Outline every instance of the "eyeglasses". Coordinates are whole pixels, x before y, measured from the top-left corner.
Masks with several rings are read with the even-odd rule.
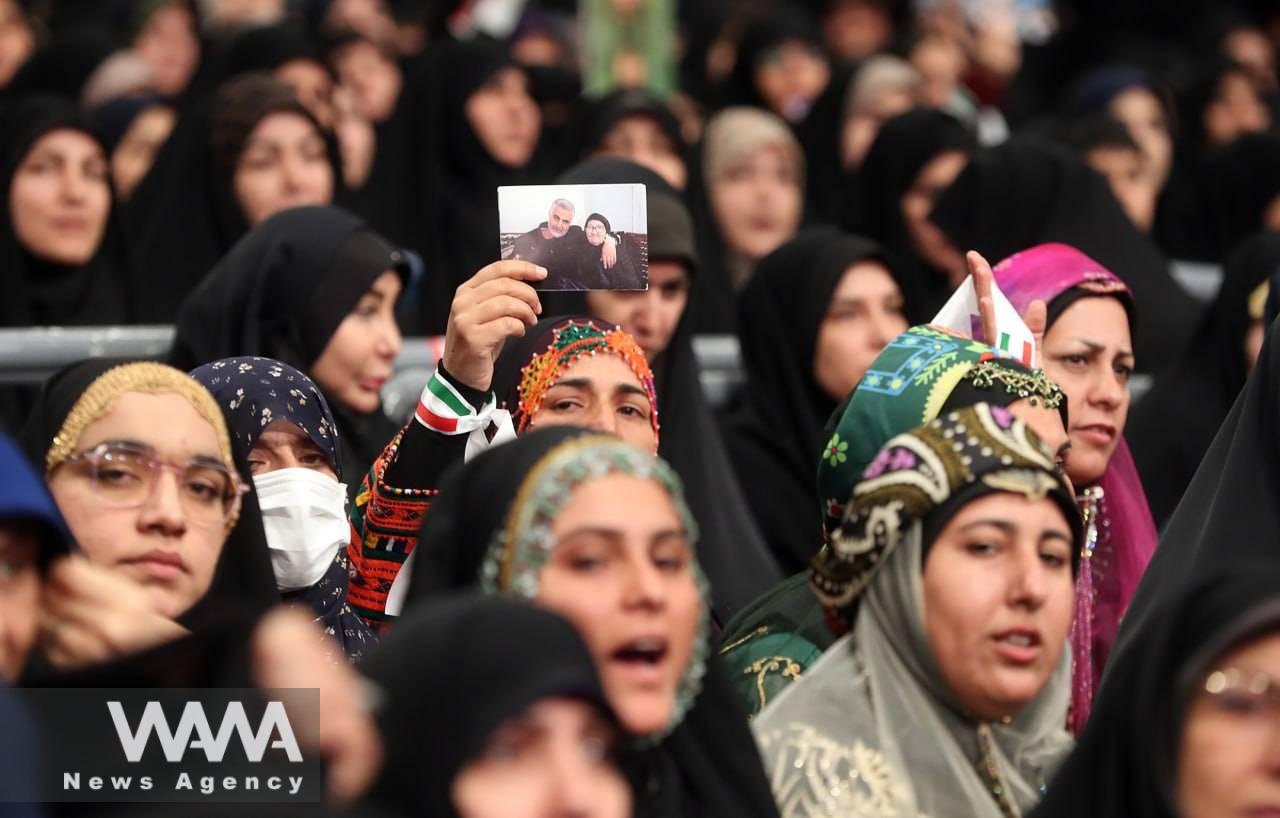
[[[1212,671],[1206,678],[1203,689],[1209,696],[1216,710],[1223,714],[1235,717],[1243,724],[1269,731],[1280,725],[1280,683],[1268,674],[1260,672],[1246,672],[1233,668]]]
[[[158,460],[150,448],[114,443],[104,443],[91,449],[69,455],[63,463],[80,467],[88,478],[93,493],[109,507],[123,509],[140,507],[151,500],[161,471],[173,472],[178,482],[180,503],[191,522],[203,525],[224,525],[238,510],[241,495],[248,491],[236,475],[219,464],[195,461],[184,466]]]

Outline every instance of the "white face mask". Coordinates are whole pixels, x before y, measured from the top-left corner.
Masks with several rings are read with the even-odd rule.
[[[255,476],[254,480],[277,585],[282,592],[310,587],[320,580],[333,562],[339,549],[350,541],[350,529],[346,511],[346,490],[344,485],[328,475],[307,468],[287,468]]]

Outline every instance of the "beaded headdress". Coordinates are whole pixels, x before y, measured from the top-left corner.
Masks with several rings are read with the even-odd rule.
[[[619,356],[633,371],[647,394],[651,407],[650,419],[655,435],[659,432],[658,406],[653,375],[643,351],[629,334],[619,327],[604,329],[588,321],[571,320],[552,330],[552,340],[545,351],[535,356],[522,368],[518,389],[518,405],[513,412],[517,433],[523,433],[540,407],[547,392],[559,379],[564,369],[583,355],[595,355],[602,352]]]
[[[684,500],[681,480],[665,461],[614,438],[601,435],[590,435],[570,440],[552,449],[530,470],[520,485],[504,525],[496,530],[481,567],[481,588],[488,593],[512,593],[531,600],[539,594],[539,575],[553,552],[552,524],[576,488],[583,483],[615,473],[655,481],[671,498],[691,546],[697,543],[698,527]],[[695,558],[691,567],[703,602],[693,654],[679,687],[670,730],[678,725],[700,691],[705,668],[709,634],[709,585]]]

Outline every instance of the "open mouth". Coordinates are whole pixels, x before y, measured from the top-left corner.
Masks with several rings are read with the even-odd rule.
[[[653,637],[645,637],[626,643],[613,652],[612,657],[614,661],[628,666],[638,668],[657,667],[662,664],[669,651],[667,640],[663,638]]]
[[[1028,629],[1013,629],[994,635],[995,650],[1004,661],[1014,666],[1025,666],[1034,664],[1040,657],[1041,653],[1042,640],[1036,631]]]

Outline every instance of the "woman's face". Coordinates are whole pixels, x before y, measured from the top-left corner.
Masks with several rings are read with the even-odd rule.
[[[1215,95],[1204,111],[1203,118],[1206,140],[1209,145],[1219,145],[1228,143],[1245,134],[1264,132],[1270,127],[1270,112],[1252,79],[1245,73],[1236,71],[1225,74],[1219,82]]]
[[[597,664],[608,699],[629,734],[650,734],[668,727],[674,715],[678,688],[689,666],[703,606],[694,576],[692,549],[670,495],[655,481],[615,473],[577,486],[552,525],[553,552],[539,576],[539,603],[567,617],[583,635]]]
[[[265,116],[252,131],[239,157],[233,176],[233,188],[238,202],[250,226],[257,225],[276,213],[293,207],[330,204],[333,196],[334,179],[325,141],[310,121],[297,113],[277,112]]]
[[[657,435],[652,426],[651,416],[656,410],[636,375],[620,356],[607,354],[583,355],[563,369],[557,382],[547,390],[541,405],[530,419],[530,427],[575,426],[614,435],[642,450],[656,452],[658,445]]]
[[[603,223],[598,220],[593,219],[588,221],[585,226],[585,231],[586,237],[589,243],[594,246],[599,246],[603,244],[607,232]]]
[[[0,682],[11,684],[16,682],[22,671],[35,639],[40,608],[41,579],[38,565],[39,543],[34,528],[20,521],[0,520]]]
[[[1272,633],[1242,645],[1221,658],[1212,669],[1225,675],[1201,680],[1188,708],[1178,749],[1176,795],[1178,815],[1184,818],[1273,815],[1280,813],[1280,710],[1277,704],[1275,683],[1280,677],[1280,634]],[[1253,692],[1265,687],[1265,693]],[[1210,685],[1219,692],[1209,692]]]
[[[903,314],[903,298],[898,286],[883,263],[871,259],[855,263],[846,270],[833,292],[831,302],[820,326],[815,348],[814,377],[826,394],[836,401],[843,399],[861,380],[870,366],[889,341],[906,331],[908,326]]]
[[[101,146],[85,133],[71,129],[56,129],[40,137],[21,160],[11,182],[8,204],[15,234],[26,250],[36,257],[61,264],[78,266],[88,263],[101,245],[111,207],[111,193],[107,177],[107,163]]]
[[[1144,153],[1150,182],[1157,191],[1163,189],[1171,170],[1173,154],[1173,142],[1166,113],[1158,98],[1150,89],[1135,86],[1114,97],[1108,107],[1109,114],[1123,124]]]
[[[401,283],[397,273],[389,270],[379,276],[341,323],[308,373],[331,401],[336,401],[361,414],[370,414],[381,408],[381,387],[392,375],[394,361],[402,346],[402,337],[395,319],[394,308],[401,291]]]
[[[537,145],[541,127],[541,112],[529,92],[527,75],[516,67],[506,67],[499,71],[467,99],[464,112],[471,128],[486,151],[496,162],[511,168],[520,168],[528,164]]]
[[[175,96],[186,88],[194,73],[200,58],[200,43],[196,33],[195,19],[184,3],[174,1],[154,12],[134,40],[133,49],[151,69],[153,90],[164,96]]]
[[[1112,297],[1086,297],[1078,300],[1064,311],[1045,334],[1042,362],[1047,375],[1062,388],[1068,399],[1071,447],[1067,459],[1067,473],[1077,487],[1090,487],[1100,480],[1123,433],[1130,403],[1129,382],[1135,364],[1127,314],[1119,300]]]
[[[723,237],[730,251],[757,262],[794,236],[800,221],[803,195],[798,170],[781,147],[764,145],[741,157],[737,163],[729,167],[711,187],[711,204]]]
[[[944,232],[928,218],[937,200],[958,177],[969,161],[969,155],[963,151],[956,150],[939,153],[923,166],[910,187],[900,200],[901,213],[913,246],[918,256],[930,265],[947,273],[953,284],[959,284],[967,274],[967,267],[962,252],[953,245]]]
[[[1071,567],[1073,543],[1071,530],[1060,508],[1049,498],[1030,500],[1021,495],[1000,492],[986,495],[967,504],[952,518],[933,543],[925,559],[923,580],[924,622],[928,642],[947,685],[963,708],[981,720],[996,720],[1015,714],[1039,694],[1058,666],[1067,638],[1073,613],[1074,583]]]
[[[322,63],[314,60],[298,58],[280,65],[272,74],[275,78],[291,88],[299,100],[316,119],[326,128],[332,128],[336,120],[333,97],[334,89],[333,79]]]
[[[0,87],[6,86],[35,49],[36,41],[35,35],[30,24],[17,0],[0,0]]]
[[[294,468],[304,468],[313,470],[337,480],[337,476],[333,469],[328,456],[303,429],[291,421],[282,418],[272,422],[262,431],[248,456],[251,474],[255,476],[283,469]]]
[[[627,781],[611,759],[611,751],[617,740],[614,729],[591,704],[571,698],[544,698],[498,727],[483,752],[464,767],[454,779],[451,792],[453,803],[460,818],[546,818],[550,816],[574,816],[578,818],[630,818],[631,794]]]
[[[841,137],[841,154],[842,166],[847,170],[856,170],[862,163],[875,140],[880,128],[885,121],[912,108],[916,101],[916,96],[912,91],[898,88],[888,88],[882,90],[865,105],[864,109],[846,118],[842,124]]]
[[[353,93],[357,112],[370,121],[376,123],[385,121],[391,117],[401,92],[402,76],[400,69],[394,62],[388,59],[370,42],[358,40],[342,48],[335,56],[335,66],[342,84]]]
[[[111,171],[117,195],[121,200],[126,199],[142,180],[150,169],[158,152],[168,138],[176,122],[176,114],[172,108],[162,105],[154,105],[141,112],[130,125],[111,157]]]
[[[623,118],[614,124],[602,140],[595,155],[615,157],[630,161],[652,170],[677,190],[683,190],[687,182],[687,167],[677,148],[654,119],[646,114],[636,114]]]
[[[690,285],[690,276],[684,264],[676,261],[649,259],[648,291],[588,291],[586,297],[589,313],[605,322],[619,326],[632,336],[643,350],[650,363],[668,347],[687,304]]]
[[[76,461],[60,464],[49,479],[49,488],[74,537],[89,560],[117,572],[147,589],[159,614],[172,618],[186,611],[207,592],[226,536],[225,519],[198,513],[181,478],[169,469],[156,473],[154,487],[140,507],[115,509],[94,490],[88,465]],[[84,429],[76,451],[86,452],[105,442],[146,449],[160,463],[183,467],[200,462],[223,464],[215,428],[183,397],[173,393],[153,394],[126,392],[117,397],[110,412]],[[98,479],[118,482],[124,478],[104,463]]]
[[[786,40],[764,54],[755,72],[755,82],[761,96],[773,112],[791,122],[803,120],[813,103],[826,87],[830,78],[830,68],[820,48],[798,40]]]
[[[1100,146],[1090,150],[1085,157],[1087,164],[1106,179],[1114,196],[1133,224],[1142,232],[1149,232],[1153,226],[1159,190],[1152,185],[1151,173],[1147,170],[1144,153],[1123,147]]]

